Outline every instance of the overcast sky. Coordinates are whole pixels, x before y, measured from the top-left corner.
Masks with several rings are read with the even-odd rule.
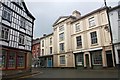
[[[82,16],[96,9],[104,6],[104,0],[90,0],[90,2],[87,1],[89,0],[25,0],[27,7],[29,10],[33,15],[36,19],[35,21],[34,30],[34,39],[40,37],[42,37],[43,34],[48,34],[53,32],[52,27],[53,23],[61,16],[66,16],[71,15],[74,10],[76,10],[80,11],[80,12]],[[107,0],[107,5],[110,6],[114,6],[118,5],[118,1],[120,1],[120,0]]]

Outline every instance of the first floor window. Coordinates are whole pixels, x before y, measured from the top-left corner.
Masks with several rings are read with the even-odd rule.
[[[42,49],[42,55],[44,55],[44,49]]]
[[[91,37],[91,44],[96,44],[97,42],[97,35],[96,31],[94,32],[92,32],[90,33]]]
[[[78,48],[82,48],[82,41],[81,36],[77,36],[79,37],[76,37],[77,47]]]
[[[65,64],[65,55],[61,56],[60,57],[60,64]]]
[[[102,63],[102,58],[101,51],[95,51],[97,52],[92,52],[92,57],[93,65],[101,65]]]
[[[83,65],[83,54],[77,54],[76,57],[76,62],[78,66],[81,65]]]
[[[16,62],[16,56],[14,52],[10,52],[8,56],[8,68],[15,68]]]
[[[4,68],[2,69],[6,68],[6,63],[7,57],[6,53],[7,54],[5,50],[2,50],[2,54],[0,54],[0,68]]]
[[[59,44],[60,48],[60,52],[63,52],[64,50],[64,43],[61,43]]]
[[[50,47],[50,54],[52,54],[52,47]]]
[[[2,25],[2,29],[0,37],[4,40],[8,40],[9,38],[9,29],[7,27],[3,27]]]
[[[63,41],[64,39],[64,33],[60,33],[62,34],[59,34],[59,41]]]
[[[17,61],[17,67],[25,67],[25,54],[24,54],[21,53],[17,55],[17,59],[18,63]]]

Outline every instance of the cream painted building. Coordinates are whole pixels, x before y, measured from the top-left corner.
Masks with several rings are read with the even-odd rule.
[[[106,11],[107,9],[108,8],[104,7],[93,11],[83,16],[81,16],[80,12],[76,11],[76,10],[69,16],[63,16],[59,17],[53,25],[54,45],[53,43],[54,48],[53,57],[53,67],[86,67],[90,68],[99,67],[110,67],[114,66],[113,55],[112,51],[110,33],[108,23],[107,13]]]
[[[42,56],[39,57],[40,61],[40,66],[43,67],[53,67],[53,33],[47,35],[46,34],[42,35],[44,36],[40,38],[40,44],[41,42],[40,47],[40,55]]]

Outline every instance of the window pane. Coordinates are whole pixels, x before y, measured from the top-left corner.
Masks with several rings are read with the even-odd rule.
[[[95,26],[95,21],[94,17],[90,18],[89,19],[89,26],[92,27],[90,26]]]
[[[60,43],[60,52],[64,51],[64,43]]]
[[[93,64],[102,64],[102,56],[100,51],[97,51],[92,53],[92,58]]]
[[[60,33],[62,34],[59,34],[59,41],[63,41],[64,39],[64,33]]]
[[[18,63],[17,61],[17,67],[21,67],[24,68],[25,66],[25,54],[23,54],[21,53],[17,55],[17,59]]]
[[[77,54],[76,57],[77,65],[83,65],[83,54]]]
[[[8,58],[8,68],[15,68],[16,63],[15,54],[14,52],[10,52]]]
[[[65,56],[60,56],[60,64],[65,64]]]
[[[91,44],[93,44],[97,43],[97,35],[96,31],[91,33],[90,32],[91,38]]]
[[[5,50],[2,50],[2,54],[0,54],[0,68],[6,68],[6,64],[7,54]]]
[[[76,32],[80,31],[80,24],[78,22],[75,26],[76,30]]]
[[[78,48],[82,48],[82,41],[81,36],[77,36],[79,37],[76,37],[77,47]]]

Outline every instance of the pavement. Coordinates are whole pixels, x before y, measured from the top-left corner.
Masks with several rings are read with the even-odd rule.
[[[14,74],[4,75],[2,76],[2,80],[7,80],[5,79],[12,80],[16,80],[21,78],[25,76],[30,76],[31,75],[40,73],[40,71],[37,71],[37,70],[33,68],[31,72],[20,73]]]
[[[103,69],[99,70],[89,69],[81,69],[83,70],[79,69],[68,69],[64,68],[66,69],[56,68],[32,68],[32,71],[30,72],[22,73],[11,75],[4,76],[2,80],[10,79],[15,80],[21,80],[21,79],[23,80],[25,78],[30,78],[28,79],[33,78],[31,79],[35,78],[33,79],[38,78],[102,78],[100,77],[105,78],[116,78],[120,77],[118,72],[120,72],[116,69],[112,68]]]

